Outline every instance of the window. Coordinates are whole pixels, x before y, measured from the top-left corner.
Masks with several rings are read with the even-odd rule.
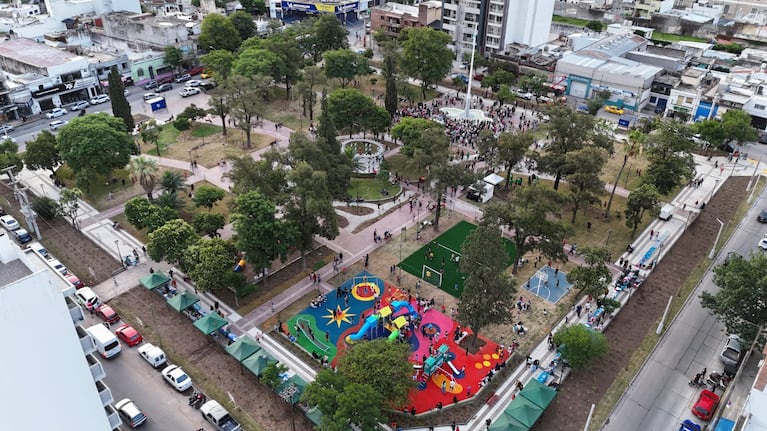
[[[657,102],[657,97],[653,96],[651,96],[649,102],[649,103],[654,104],[658,103]]]
[[[759,104],[755,104],[754,107],[755,109],[760,110],[765,110],[766,106],[764,105]]]
[[[686,97],[685,99],[685,103],[689,104],[693,103],[693,98],[691,97]]]
[[[144,76],[144,72],[143,68],[138,68],[137,71],[137,76],[140,78]]]

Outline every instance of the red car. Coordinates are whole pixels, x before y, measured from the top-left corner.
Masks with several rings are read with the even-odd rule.
[[[96,311],[96,315],[104,321],[111,324],[118,322],[120,319],[119,315],[108,305],[101,305]]]
[[[118,328],[115,332],[118,337],[130,347],[132,347],[142,342],[144,338],[133,327],[125,324]]]
[[[74,275],[70,275],[66,277],[70,284],[71,284],[77,289],[84,287],[84,285],[78,277]]]
[[[193,76],[199,75],[199,74],[203,73],[203,68],[202,66],[198,66],[191,69],[190,69],[188,73]]]
[[[718,404],[720,397],[713,392],[707,389],[701,391],[699,398],[692,408],[692,413],[699,418],[706,421],[710,420]]]

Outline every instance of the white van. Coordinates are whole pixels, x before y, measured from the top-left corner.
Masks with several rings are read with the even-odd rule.
[[[121,346],[116,336],[103,324],[97,324],[86,329],[93,339],[97,349],[103,358],[108,359],[113,357],[121,352]]]
[[[666,221],[670,220],[674,213],[675,208],[674,205],[670,204],[665,204],[660,210],[658,217],[662,220]]]
[[[166,364],[167,360],[164,352],[161,348],[157,347],[150,343],[145,343],[137,349],[139,355],[143,358],[155,369],[160,367]]]

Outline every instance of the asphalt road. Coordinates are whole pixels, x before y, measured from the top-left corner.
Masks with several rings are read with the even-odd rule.
[[[99,357],[106,373],[105,383],[111,389],[115,403],[124,398],[130,398],[147,415],[148,419],[141,429],[150,431],[185,430],[193,431],[204,427],[210,429],[210,424],[203,420],[198,411],[188,405],[187,400],[192,390],[180,394],[163,380],[159,370],[155,370],[137,354],[136,347],[127,347],[122,341],[122,352],[117,356],[108,360]],[[101,322],[87,316],[83,328]],[[112,325],[113,330],[120,324]]]
[[[701,422],[691,414],[690,410],[701,390],[689,386],[688,381],[705,366],[709,372],[723,370],[718,357],[724,345],[726,336],[722,326],[708,311],[703,309],[698,298],[702,291],[716,292],[718,288],[712,282],[713,274],[710,270],[666,333],[649,359],[618,403],[603,430],[638,431],[651,431],[676,429],[683,420],[690,419]],[[765,226],[756,221],[759,210],[767,206],[767,191],[756,197],[752,206],[743,220],[733,222],[739,225],[716,259],[717,264],[721,263],[729,252],[735,252],[747,257],[751,253],[761,253],[756,244],[765,232]],[[755,372],[756,361],[752,360],[747,363],[748,370],[735,391],[749,389]],[[699,245],[710,250],[713,238]],[[734,394],[733,399],[742,398],[742,394]]]

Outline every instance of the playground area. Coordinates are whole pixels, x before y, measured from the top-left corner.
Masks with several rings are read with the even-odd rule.
[[[548,265],[545,265],[537,271],[533,275],[523,287],[540,298],[555,304],[568,292],[572,285],[567,279],[566,273]]]
[[[460,221],[454,226],[403,260],[399,265],[403,270],[441,289],[459,299],[463,290],[465,277],[460,271],[461,247],[466,238],[477,226],[466,221]],[[508,240],[503,240],[508,254],[508,264],[511,265],[516,255],[514,244]]]
[[[334,292],[316,298],[309,307],[287,321],[286,325],[291,339],[316,359],[334,365],[347,346],[386,336],[391,342],[407,342],[411,348],[410,361],[413,365],[413,377],[418,383],[411,393],[408,409],[413,408],[420,414],[441,405],[447,407],[456,401],[464,400],[474,395],[505,363],[508,353],[493,342],[479,336],[484,345],[478,352],[471,354],[460,343],[473,333],[469,330],[463,329],[440,309],[432,308],[427,300],[418,301],[395,286],[363,270],[345,282]]]

